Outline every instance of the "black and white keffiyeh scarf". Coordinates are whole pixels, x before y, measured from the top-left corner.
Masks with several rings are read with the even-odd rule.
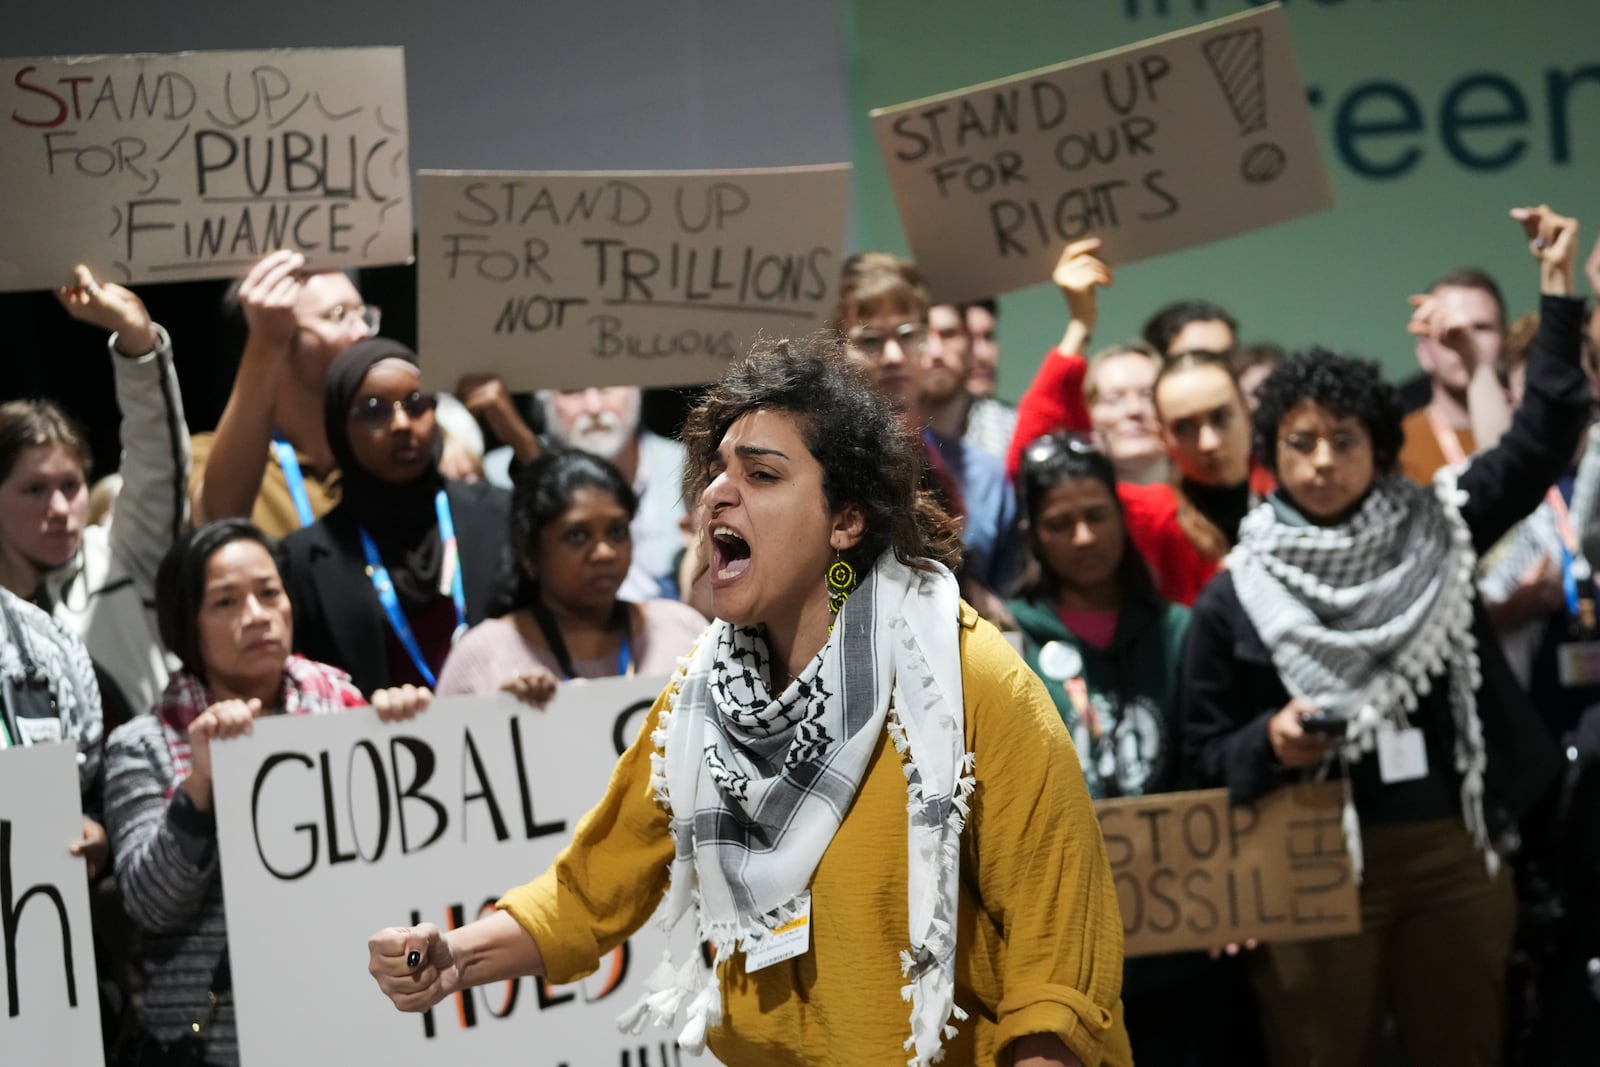
[[[885,729],[904,761],[908,787],[910,946],[901,953],[904,998],[911,1003],[909,1064],[935,1063],[964,1013],[954,1002],[955,921],[959,880],[959,841],[974,784],[972,755],[965,750],[957,583],[948,570],[931,562],[910,568],[886,553],[851,594],[822,650],[776,699],[768,694],[767,651],[761,630],[714,622],[675,677],[670,703],[655,730],[652,785],[657,801],[670,808],[675,854],[662,921],[670,926],[696,905],[700,937],[714,945],[720,963],[751,932],[773,927],[790,918],[857,792]],[[620,1020],[625,1029],[641,1029],[648,1015],[666,1027],[686,1008],[679,1044],[695,1053],[704,1048],[705,1030],[721,1021],[720,989],[690,961],[679,971],[665,961],[651,978],[647,996]]]
[[[1299,525],[1284,519],[1274,501],[1256,507],[1241,524],[1239,543],[1226,559],[1241,605],[1267,648],[1287,691],[1351,723],[1341,757],[1353,762],[1374,749],[1380,730],[1405,728],[1418,703],[1440,674],[1447,674],[1449,702],[1456,730],[1455,765],[1460,776],[1464,819],[1492,872],[1498,859],[1489,842],[1483,812],[1483,779],[1486,755],[1475,695],[1482,680],[1472,622],[1476,554],[1459,508],[1465,497],[1456,486],[1456,472],[1447,466],[1428,488],[1392,474],[1379,480],[1352,518],[1337,526]],[[1362,868],[1359,829],[1352,804],[1346,802],[1345,829],[1358,877]]]

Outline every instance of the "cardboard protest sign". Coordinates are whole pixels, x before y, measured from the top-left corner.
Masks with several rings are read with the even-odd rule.
[[[5,1008],[0,1017],[0,1061],[25,1067],[101,1067],[103,1060],[88,889],[84,859],[69,855],[68,844],[83,835],[76,748],[69,744],[48,744],[0,749],[0,935],[3,939],[0,974],[4,981]]]
[[[731,360],[746,353],[757,333],[780,338],[823,329],[834,307],[845,227],[849,167],[837,165],[770,170],[658,173],[419,172],[419,349],[426,384],[448,388],[465,372],[496,373],[513,389],[687,385],[719,380]]]
[[[411,261],[412,228],[403,55],[400,48],[362,48],[0,60],[0,290],[38,289],[66,284],[77,261],[120,283],[237,276],[262,255],[279,248],[298,248],[316,269]]]
[[[910,244],[939,301],[967,300],[1043,283],[1067,243],[1089,235],[1102,238],[1101,257],[1117,265],[1215,240],[1330,207],[1332,198],[1281,7],[1275,5],[1114,51],[870,114]]]
[[[1101,801],[1096,804],[1119,898],[1128,957],[1216,947],[1254,937],[1266,941],[1312,940],[1360,932],[1359,896],[1341,829],[1342,796],[1338,782],[1288,785],[1271,793],[1253,807],[1230,805],[1225,789]]]
[[[661,1029],[622,1035],[615,1018],[637,1000],[668,939],[651,923],[602,961],[596,974],[564,988],[528,978],[465,992],[420,1015],[400,1013],[367,972],[367,938],[379,928],[430,922],[449,930],[485,914],[504,891],[541,874],[571,836],[578,819],[601,799],[620,750],[633,741],[666,679],[617,678],[563,685],[546,711],[531,710],[508,696],[441,699],[411,723],[381,724],[370,709],[328,716],[260,719],[249,738],[217,745],[214,756],[219,844],[243,1067],[301,1067],[313,1063],[383,1063],[386,1067],[511,1062],[537,1067],[606,1063],[669,1063],[675,1035]],[[696,953],[693,920],[680,924],[672,943],[680,965]]]

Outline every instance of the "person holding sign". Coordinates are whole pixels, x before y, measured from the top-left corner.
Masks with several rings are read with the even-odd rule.
[[[614,773],[606,794],[547,873],[502,897],[498,912],[445,934],[432,925],[381,930],[369,939],[370,972],[399,1009],[421,1012],[467,986],[533,973],[563,983],[595,969],[600,957],[640,927],[664,899],[668,921],[696,911],[698,934],[716,947],[716,976],[706,984],[699,959],[657,968],[649,996],[625,1016],[625,1025],[670,1024],[687,1050],[709,1046],[722,1063],[977,1063],[1130,1065],[1120,1008],[1121,930],[1106,854],[1071,743],[1043,688],[992,627],[961,601],[950,571],[958,540],[950,520],[919,487],[922,448],[832,338],[764,343],[731,370],[687,421],[685,496],[697,502],[718,619],[689,654]]]
[[[297,647],[304,655],[345,668],[363,693],[404,682],[431,688],[456,638],[486,617],[497,583],[508,575],[506,545],[508,494],[492,486],[444,479],[438,472],[439,437],[434,417],[434,393],[423,392],[415,353],[397,341],[369,337],[342,351],[327,369],[323,407],[325,434],[342,474],[342,500],[327,516],[286,539],[287,579],[295,609]]]
[[[174,1062],[236,1065],[239,1060],[232,1005],[225,995],[230,983],[213,798],[211,745],[250,732],[253,719],[266,714],[323,714],[367,705],[344,672],[291,653],[292,611],[268,538],[246,520],[233,519],[206,524],[172,547],[157,573],[158,611],[162,638],[180,661],[152,715],[141,715],[115,730],[107,742],[106,813],[125,909],[143,927],[142,964],[147,983],[142,1034],[131,1059],[140,1065]],[[412,717],[428,705],[432,694],[409,686],[373,694],[378,717],[387,721]],[[217,994],[220,1004],[208,1009],[209,994]]]
[[[665,675],[675,669],[679,657],[705,627],[705,618],[686,604],[659,598],[640,604],[618,599],[632,560],[631,524],[639,502],[619,470],[603,459],[579,449],[549,450],[517,473],[511,508],[511,541],[520,555],[521,571],[507,611],[472,628],[453,648],[439,676],[439,695],[509,691],[534,707],[543,707],[554,695],[558,681],[619,675]]]
[[[1561,763],[1500,653],[1473,586],[1476,558],[1538,504],[1571,457],[1590,412],[1589,388],[1579,361],[1582,302],[1572,298],[1577,222],[1540,207],[1515,209],[1538,267],[1542,293],[1539,333],[1527,366],[1527,393],[1507,434],[1458,474],[1448,466],[1425,488],[1396,473],[1402,437],[1399,401],[1375,366],[1315,348],[1288,361],[1263,384],[1255,425],[1257,449],[1275,469],[1280,488],[1246,518],[1227,566],[1195,603],[1187,663],[1185,738],[1202,781],[1225,786],[1242,805],[1317,769],[1337,771],[1346,784],[1345,839],[1361,881],[1362,933],[1354,937],[1265,945],[1252,961],[1269,1047],[1277,1063],[1374,1062],[1385,1010],[1394,1010],[1412,1063],[1498,1063],[1505,1016],[1504,980],[1515,923],[1514,889],[1495,840],[1545,794]],[[1424,324],[1443,332],[1451,321],[1442,314]]]
[[[73,854],[85,856],[88,878],[95,879],[108,869],[109,849],[101,818],[102,798],[102,709],[93,664],[83,642],[51,616],[0,586],[0,748],[62,741],[76,747],[84,814],[82,839],[67,843]]]
[[[155,573],[161,559],[188,520],[184,487],[189,465],[189,440],[167,332],[152,321],[144,303],[130,290],[97,278],[80,264],[72,285],[58,289],[55,296],[73,318],[107,331],[121,424],[123,486],[105,526],[89,525],[89,442],[55,403],[26,399],[0,406],[0,585],[44,608],[88,645],[112,725],[148,708],[165,684],[169,666],[160,646],[153,610]]]
[[[337,503],[338,475],[333,447],[323,428],[322,396],[325,374],[333,359],[351,344],[377,333],[380,310],[365,303],[348,276],[338,271],[307,273],[305,257],[297,251],[279,250],[264,257],[253,266],[225,301],[228,315],[242,320],[246,338],[233,388],[214,434],[196,434],[190,490],[195,518],[200,522],[227,517],[252,517],[264,531],[279,538],[316,521]]]
[[[1166,484],[1132,485],[1124,481],[1118,488],[1134,543],[1151,566],[1161,595],[1181,604],[1190,604],[1212,575],[1235,536],[1240,519],[1271,480],[1251,464],[1248,406],[1225,357],[1198,348],[1165,358],[1150,387],[1163,441],[1178,479]],[[1061,343],[1046,356],[1019,405],[1018,428],[1012,442],[1010,468],[1015,474],[1023,447],[1036,438],[1058,430],[1087,432],[1095,422],[1084,400],[1084,382],[1089,368],[1080,353],[1092,332],[1097,318],[1097,288],[1112,284],[1111,270],[1095,256],[1100,239],[1088,238],[1065,247],[1052,278],[1067,300],[1071,316]]]

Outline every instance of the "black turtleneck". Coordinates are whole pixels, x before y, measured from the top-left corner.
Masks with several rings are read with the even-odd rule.
[[[1248,480],[1231,487],[1206,486],[1184,477],[1181,484],[1182,490],[1197,509],[1216,526],[1226,539],[1230,547],[1237,543],[1240,524],[1251,507],[1251,490]]]

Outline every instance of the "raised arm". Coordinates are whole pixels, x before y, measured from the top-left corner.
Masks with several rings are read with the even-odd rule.
[[[276,399],[287,365],[296,329],[294,309],[303,280],[304,257],[298,252],[278,251],[262,259],[246,275],[238,294],[248,329],[248,337],[232,389],[216,430],[203,474],[192,500],[196,524],[221,518],[251,516],[269,458]]]
[[[1486,357],[1473,335],[1473,320],[1462,305],[1447,293],[1415,295],[1410,298],[1413,313],[1407,328],[1411,334],[1431,341],[1456,353],[1470,374],[1466,397],[1468,416],[1476,451],[1483,452],[1496,445],[1510,425],[1513,413],[1509,398],[1500,381],[1494,360]]]
[[[1570,461],[1591,410],[1590,388],[1579,363],[1583,304],[1572,297],[1578,237],[1577,221],[1542,207],[1514,209],[1512,216],[1521,224],[1539,271],[1541,295],[1539,328],[1528,359],[1526,394],[1506,434],[1496,447],[1478,455],[1460,478],[1460,487],[1467,495],[1461,511],[1472,531],[1475,547],[1481,553],[1487,551],[1512,525],[1533,510]]]
[[[188,522],[189,438],[167,332],[152,322],[144,303],[133,292],[109,282],[98,282],[86,266],[77,266],[75,285],[58,290],[56,296],[72,317],[108,331],[121,425],[123,487],[113,507],[109,533],[110,548],[148,601],[154,598],[155,573],[164,554]]]
[[[1082,354],[1097,320],[1097,287],[1113,283],[1110,269],[1093,254],[1101,246],[1098,237],[1071,243],[1062,254],[1052,275],[1067,304],[1070,318],[1059,345],[1046,354],[1032,383],[1019,400],[1016,424],[1007,457],[1007,477],[1014,479],[1019,468],[1022,449],[1039,437],[1062,429],[1086,433],[1092,428],[1082,392],[1087,366]]]
[[[501,442],[511,448],[517,465],[527,465],[539,457],[543,449],[538,437],[522,418],[502,380],[496,375],[472,374],[461,377],[455,393],[467,409],[487,426]]]
[[[1112,285],[1113,277],[1110,268],[1093,254],[1102,246],[1099,238],[1087,238],[1070,244],[1064,249],[1050,280],[1060,289],[1067,304],[1070,318],[1058,348],[1060,352],[1083,353],[1090,340],[1097,321],[1097,287]]]

